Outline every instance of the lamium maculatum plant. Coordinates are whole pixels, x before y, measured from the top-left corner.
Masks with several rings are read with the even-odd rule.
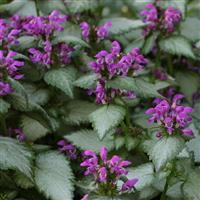
[[[72,1],[64,0],[0,0],[0,200],[159,200],[200,200],[200,194],[200,125],[200,37],[199,33],[200,21],[200,9],[198,0],[181,0],[177,1],[161,0],[140,1],[136,0],[76,0]]]

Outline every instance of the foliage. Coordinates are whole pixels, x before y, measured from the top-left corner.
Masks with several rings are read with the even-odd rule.
[[[200,5],[198,0],[163,1],[157,0],[73,0],[0,0],[0,200],[133,200],[153,199],[168,200],[182,199],[187,200],[200,200],[200,171],[199,167],[200,159],[200,34]]]

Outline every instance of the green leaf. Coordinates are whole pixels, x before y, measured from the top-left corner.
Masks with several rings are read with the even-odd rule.
[[[151,35],[145,39],[145,41],[143,45],[142,50],[143,54],[145,54],[145,55],[149,53],[149,51],[150,53],[152,49],[155,44],[155,38],[156,40],[155,35],[151,34],[153,35]]]
[[[20,172],[15,172],[14,177],[14,179],[17,185],[22,188],[25,189],[26,189],[34,187],[33,181]]]
[[[65,118],[64,117],[65,122],[69,123],[70,124],[74,124],[79,125],[81,123],[85,123],[89,122],[89,116],[93,111],[97,109],[97,105],[94,104],[86,101],[74,100],[75,101],[71,101],[66,107],[67,114]]]
[[[61,34],[59,35],[53,40],[53,44],[58,44],[56,43],[64,42],[68,44],[75,45],[79,45],[85,47],[89,47],[89,45],[84,41],[80,38],[76,36],[71,35],[67,34],[69,35],[66,35]]]
[[[71,142],[78,147],[83,150],[89,149],[95,151],[95,152],[99,152],[101,147],[104,146],[109,150],[113,149],[114,145],[112,137],[109,136],[109,135],[104,138],[103,140],[99,140],[98,135],[95,131],[91,130],[88,130],[84,129],[86,130],[82,130],[74,132],[68,135],[65,135],[64,138]],[[81,141],[80,139],[81,137]]]
[[[191,102],[192,104],[192,98],[193,94],[197,91],[200,83],[200,79],[198,74],[187,72],[182,71],[182,72],[180,71],[176,73],[176,80],[178,84],[180,87],[180,91],[186,96],[187,100]]]
[[[32,172],[31,166],[32,154],[28,148],[22,144],[18,142],[18,141],[11,138],[4,137],[0,137],[0,169],[5,170],[10,169],[17,170],[24,174],[30,178],[31,178]]]
[[[115,149],[117,150],[121,148],[125,143],[125,137],[123,136],[117,136],[114,141],[115,143]]]
[[[123,119],[125,115],[125,109],[122,107],[114,105],[104,105],[97,110],[90,114],[90,120],[92,123],[94,128],[97,132],[99,136],[100,139],[103,139],[106,134],[109,131],[118,125]]]
[[[72,98],[73,98],[73,83],[76,77],[76,70],[73,68],[69,68],[63,69],[65,68],[62,68],[58,69],[54,69],[49,71],[45,74],[44,79],[46,83],[59,89],[65,93],[67,95]]]
[[[46,15],[50,14],[52,11],[56,10],[63,11],[61,12],[66,13],[66,8],[63,1],[61,0],[52,1],[46,0],[41,0],[43,1],[38,1],[38,6],[39,8],[42,12],[43,13]]]
[[[16,53],[18,54],[15,56],[14,55],[14,59],[19,60],[17,59],[23,60],[30,61],[29,57],[27,57],[27,56],[20,53]]]
[[[4,12],[15,13],[21,8],[23,7],[25,3],[27,3],[28,0],[24,0],[18,1],[19,0],[14,0],[10,3],[1,5],[0,8],[0,12]]]
[[[51,119],[46,111],[39,105],[31,101],[30,99],[27,101],[24,96],[23,96],[18,93],[13,93],[9,95],[8,96],[8,100],[9,102],[12,106],[15,109],[22,112],[26,112],[30,113],[31,111],[31,117],[35,119],[39,119],[42,124],[46,127],[52,130],[53,132],[55,129],[55,128],[54,124],[53,124]]]
[[[199,41],[195,44],[196,48],[200,49],[200,41]]]
[[[184,198],[190,200],[199,200],[200,198],[200,194],[199,190],[200,186],[200,169],[195,169],[194,171],[190,172],[188,177],[186,181],[183,186],[183,188]]]
[[[25,134],[27,139],[31,141],[34,141],[46,135],[49,131],[48,129],[43,126],[40,122],[34,119],[24,115],[23,117],[22,115],[21,124],[22,128],[24,133]]]
[[[91,0],[83,0],[85,1],[79,0],[75,0],[77,1],[66,1],[67,5],[68,8],[71,13],[79,13],[84,11],[93,10],[97,7],[98,4],[97,1]]]
[[[40,105],[44,105],[49,101],[50,97],[50,91],[44,88],[37,88],[36,85],[30,84],[23,84],[24,88],[25,88],[29,98],[32,102]]]
[[[89,89],[94,87],[96,83],[97,78],[96,74],[87,74],[85,75],[84,75],[77,79],[74,83],[75,86],[85,89]]]
[[[47,198],[49,198],[52,200],[72,200],[73,198],[73,183],[72,185],[73,176],[69,163],[66,159],[64,155],[62,155],[55,151],[50,151],[48,152],[42,153],[38,155],[36,159],[35,178],[35,183],[37,186],[39,191],[43,192]]]
[[[168,162],[174,159],[181,151],[184,147],[184,140],[180,137],[172,136],[168,136],[170,137],[163,137],[162,139],[158,140],[154,147],[153,147],[149,153],[150,157],[150,158],[153,162],[157,171],[158,171],[166,165],[167,163]]]
[[[31,36],[22,36],[17,39],[19,41],[20,45],[16,45],[15,48],[16,49],[20,51],[27,49],[32,48],[37,46],[37,41],[35,37]]]
[[[161,40],[159,43],[160,48],[165,52],[175,55],[180,55],[191,58],[195,59],[195,56],[193,52],[192,47],[189,41],[183,37],[179,36],[172,36],[172,37],[165,39]]]
[[[154,168],[152,164],[153,163],[145,163],[147,164],[143,164],[138,166],[134,168],[129,168],[129,172],[127,176],[129,180],[130,179],[137,178],[138,180],[137,184],[135,186],[136,190],[140,191],[145,188],[150,186],[152,183],[154,179]]]
[[[195,137],[196,138],[190,140],[190,141],[186,143],[187,146],[189,151],[194,153],[194,158],[196,162],[200,162],[200,136],[199,136]]]
[[[163,97],[157,92],[156,87],[156,86],[143,80],[143,79],[138,78],[124,77],[120,77],[120,76],[115,79],[110,81],[108,81],[107,86],[113,88],[125,90],[133,91],[138,95],[142,97]]]
[[[126,18],[120,17],[116,17],[118,18],[113,18],[105,19],[100,23],[102,24],[108,21],[111,21],[112,23],[112,25],[110,29],[109,27],[109,32],[113,35],[117,35],[125,33],[135,29],[138,29],[145,26],[145,24],[141,21],[143,20],[134,20]]]
[[[197,27],[200,27],[200,20],[198,18],[188,17],[187,16],[186,20],[181,23],[181,32],[183,36],[192,41],[196,41],[200,39],[200,33]]]
[[[11,85],[15,92],[15,93],[19,93],[21,95],[25,98],[26,98],[27,101],[28,97],[26,91],[24,87],[20,82],[13,79],[9,77],[8,80],[8,81]]]
[[[7,113],[10,107],[10,104],[1,98],[0,99],[0,114],[4,114]]]

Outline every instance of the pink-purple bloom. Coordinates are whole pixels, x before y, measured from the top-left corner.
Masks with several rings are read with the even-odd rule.
[[[137,48],[133,48],[130,53],[124,54],[123,53],[122,54],[120,45],[117,41],[113,41],[112,44],[112,48],[111,46],[110,52],[103,50],[96,54],[95,58],[97,60],[90,62],[90,66],[93,71],[93,72],[97,74],[98,80],[96,85],[96,89],[89,90],[89,94],[95,94],[96,96],[96,102],[104,104],[110,102],[117,96],[121,96],[126,97],[132,99],[136,97],[134,91],[129,91],[111,88],[106,88],[106,82],[118,76],[127,76],[132,75],[141,71],[147,63],[148,62],[146,58],[141,54],[139,49]]]
[[[74,160],[77,159],[77,155],[78,156],[76,147],[72,144],[65,140],[61,140],[57,142],[58,147],[59,147],[60,152],[61,152],[67,155],[70,159]]]
[[[16,128],[12,129],[14,128],[9,128],[9,132],[11,136],[15,136],[16,137],[18,141],[23,142],[26,140],[26,137],[22,129],[20,128]]]
[[[112,22],[106,22],[106,23],[96,28],[97,36],[98,38],[102,40],[103,39],[109,36],[109,28],[113,27],[112,26]]]
[[[4,96],[9,94],[12,93],[13,90],[12,89],[9,83],[1,82],[0,80],[0,96]]]
[[[191,107],[180,105],[180,103],[184,96],[180,94],[178,94],[173,97],[172,101],[162,100],[163,99],[158,99],[153,103],[157,104],[153,108],[149,108],[146,112],[146,114],[151,115],[151,116],[148,121],[150,123],[157,123],[161,125],[161,127],[163,127],[165,131],[162,132],[162,134],[165,134],[165,132],[170,135],[178,133],[189,136],[193,136],[193,131],[189,128],[187,128],[188,124],[192,121],[192,117],[187,114],[192,113],[193,109]]]
[[[140,15],[143,17],[143,21],[146,23],[150,23],[146,26],[148,27],[145,27],[145,34],[147,34],[151,31],[152,31],[156,30],[158,21],[158,12],[156,6],[152,4],[147,4],[145,7],[146,9],[142,11],[141,11]]]
[[[88,194],[84,195],[82,199],[80,200],[88,200],[88,195],[86,195]]]
[[[166,9],[164,9],[155,5],[150,3],[145,6],[145,9],[139,14],[143,17],[143,21],[146,23],[148,23],[146,27],[144,29],[144,35],[148,35],[150,32],[154,31],[159,30],[165,33],[165,32],[169,33],[174,32],[175,28],[176,25],[179,24],[182,18],[182,15],[180,10],[173,8],[175,7],[170,6]]]
[[[167,74],[164,70],[160,68],[157,68],[153,70],[153,75],[158,79],[163,80],[167,80],[168,79],[168,75]]]
[[[118,179],[119,181],[122,176],[126,176],[128,174],[128,170],[126,169],[131,163],[132,162],[126,160],[122,160],[122,158],[116,155],[112,155],[111,159],[108,159],[108,152],[106,148],[102,147],[100,151],[100,156],[99,156],[94,152],[90,150],[85,150],[83,153],[85,159],[81,164],[81,166],[86,168],[86,170],[84,173],[85,176],[92,175],[94,176],[95,182],[101,185],[102,184],[112,185],[113,187],[117,189],[117,185]],[[122,186],[121,191],[126,191],[130,190],[134,187],[137,182],[136,179],[132,179],[134,180],[129,180]]]
[[[82,32],[82,36],[84,40],[88,41],[89,39],[89,37],[91,33],[91,31],[96,31],[96,35],[99,40],[102,40],[108,37],[109,35],[109,29],[111,28],[112,24],[112,22],[107,22],[104,24],[100,26],[95,28],[95,30],[90,27],[89,22],[88,24],[85,20],[84,22],[80,23],[80,28]]]
[[[13,45],[16,45],[20,43],[18,41],[17,38],[19,35],[21,31],[22,30],[15,29],[10,26],[10,24],[3,19],[0,19],[0,44],[3,45],[4,50],[5,49],[7,49]]]
[[[0,75],[0,79],[6,78],[6,76],[9,76],[13,78],[14,79],[18,80],[24,77],[23,76],[23,75],[18,72],[20,71],[18,71],[24,64],[24,62],[23,61],[15,60],[15,58],[14,57],[18,54],[15,52],[11,51],[10,50],[6,56],[4,52],[0,50],[0,71],[1,71]]]
[[[82,32],[82,35],[83,39],[88,40],[90,33],[90,26],[87,22],[83,22],[80,24],[80,28]]]
[[[134,178],[136,179],[131,179],[126,181],[122,186],[122,191],[127,191],[133,189],[131,188],[135,188],[134,187],[138,181],[138,179]]]
[[[63,26],[62,25],[67,21],[67,17],[66,16],[61,14],[59,11],[55,10],[48,16],[40,16],[34,17],[36,16],[31,16],[27,18],[27,22],[23,24],[23,28],[28,35],[37,36],[42,36],[46,38],[44,39],[49,39],[50,36],[56,31],[61,31],[63,30]]]
[[[164,27],[169,33],[174,31],[174,29],[175,25],[176,25],[181,21],[182,15],[180,10],[176,9],[171,6],[167,8],[164,13],[164,21],[163,25]]]

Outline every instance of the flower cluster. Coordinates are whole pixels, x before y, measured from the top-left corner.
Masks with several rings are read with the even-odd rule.
[[[124,54],[121,52],[121,48],[119,43],[117,41],[113,41],[115,42],[112,42],[112,46],[110,52],[109,52],[105,50],[100,51],[95,57],[97,59],[94,61],[90,62],[90,66],[93,71],[97,74],[98,79],[96,87],[97,88],[93,90],[89,90],[89,95],[93,94],[93,92],[96,96],[96,102],[99,103],[105,103],[109,102],[116,96],[124,96],[130,98],[135,98],[136,96],[134,92],[135,91],[128,91],[110,88],[106,88],[106,84],[107,80],[109,80],[117,76],[131,76],[138,72],[142,70],[147,63],[147,59],[141,54],[139,49],[137,48],[133,48],[131,52]]]
[[[188,136],[193,136],[193,133],[191,129],[186,127],[192,120],[192,119],[188,114],[192,112],[194,110],[190,107],[180,105],[181,100],[184,96],[180,94],[176,94],[173,98],[171,102],[166,101],[168,100],[157,99],[153,102],[157,105],[156,106],[147,110],[146,113],[147,114],[151,115],[151,118],[148,119],[149,123],[157,123],[161,125],[164,128],[162,133],[158,133],[158,135],[161,135],[165,133],[165,132],[169,134],[170,135],[178,133]]]
[[[57,142],[57,144],[59,147],[60,152],[64,153],[66,155],[71,159],[73,160],[77,159],[77,151],[76,147],[65,140],[61,140]]]
[[[46,40],[50,39],[50,38],[56,30],[57,31],[62,31],[63,29],[62,24],[66,22],[67,18],[65,15],[61,15],[59,11],[55,10],[48,16],[36,16],[38,17],[32,16],[28,17],[27,21],[28,22],[23,25],[23,29],[27,32],[28,35],[35,36],[40,36],[45,37]]]
[[[108,37],[109,35],[109,29],[112,25],[112,22],[106,22],[106,23],[100,26],[95,28],[94,31],[96,31],[97,38],[100,40],[102,40]],[[83,39],[88,41],[89,39],[90,32],[91,30],[90,26],[87,22],[83,22],[80,24],[80,28],[82,32],[82,35]]]
[[[27,33],[29,35],[36,36],[36,37],[40,36],[42,38],[43,42],[43,51],[37,50],[39,49],[31,48],[29,49],[30,57],[33,63],[40,63],[48,67],[49,67],[49,65],[53,64],[53,52],[57,52],[57,60],[58,60],[63,64],[67,64],[70,62],[71,52],[74,50],[66,44],[64,43],[60,43],[55,46],[54,47],[50,41],[56,31],[57,32],[63,31],[63,27],[62,26],[67,20],[67,16],[61,15],[60,12],[55,10],[49,16],[35,17],[31,17],[31,18],[28,23],[26,23],[23,27]]]
[[[109,160],[107,157],[107,149],[103,146],[100,151],[100,159],[96,154],[96,153],[90,150],[85,150],[83,154],[86,158],[81,164],[82,167],[86,167],[86,171],[85,171],[84,175],[87,176],[92,174],[95,178],[95,182],[98,183],[99,187],[101,187],[101,185],[106,185],[108,190],[117,190],[117,183],[122,177],[127,175],[129,171],[125,168],[127,167],[132,163],[123,159],[116,155],[115,155]],[[124,192],[129,191],[134,188],[135,185],[138,181],[138,179],[131,179],[124,182],[120,190],[122,192]]]
[[[5,21],[6,20],[0,19],[0,43],[4,49],[8,49],[9,48],[13,45],[15,45],[19,44],[19,43],[17,39],[17,38],[19,35],[21,31],[21,30],[16,29],[12,28],[12,26]]]
[[[18,80],[24,77],[23,76],[23,75],[19,73],[18,69],[24,65],[24,62],[16,60],[13,58],[18,54],[15,52],[11,51],[5,56],[4,57],[4,52],[0,50],[0,96],[4,96],[12,92],[12,89],[8,82],[6,84],[7,78],[8,76],[14,79]]]
[[[147,27],[145,27],[144,34],[147,35],[152,31],[158,30],[169,33],[174,32],[175,26],[181,22],[182,16],[181,11],[171,6],[166,9],[165,10],[153,4],[147,4],[145,7],[146,9],[142,11],[141,11],[140,15],[143,17],[143,21],[146,23],[148,23]]]

